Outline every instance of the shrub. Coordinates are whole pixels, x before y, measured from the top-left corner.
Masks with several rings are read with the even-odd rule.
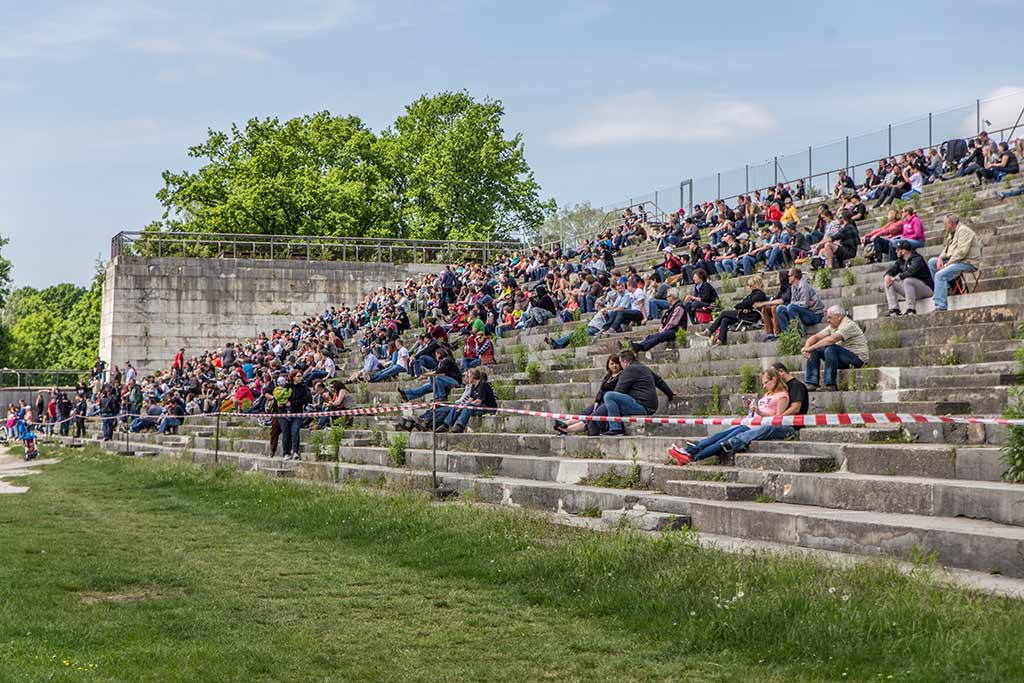
[[[317,430],[312,432],[309,437],[308,442],[313,452],[314,460],[321,461],[325,459],[325,432]]]
[[[526,367],[525,370],[528,380],[532,384],[537,382],[540,375],[540,369],[538,363],[534,362],[530,362]]]
[[[330,428],[328,440],[333,454],[333,460],[339,460],[341,443],[345,437],[346,429],[343,418],[336,418],[333,422]]]
[[[978,211],[978,203],[975,197],[974,192],[968,189],[961,192],[955,198],[955,203],[957,214],[961,220],[969,218]]]
[[[586,346],[589,344],[589,336],[587,332],[587,325],[584,323],[579,323],[574,326],[569,338],[568,345],[571,348],[578,348]]]
[[[368,384],[365,382],[359,382],[357,387],[356,398],[358,404],[364,405],[369,403],[369,395]]]
[[[758,390],[758,371],[756,367],[752,365],[747,364],[740,367],[740,393],[756,393]]]
[[[823,290],[831,288],[833,271],[831,267],[824,267],[815,271],[814,275],[815,277],[815,285],[819,290]]]
[[[494,380],[491,385],[498,400],[515,400],[515,386],[512,380]]]
[[[898,328],[895,321],[889,320],[882,323],[879,328],[879,338],[871,344],[875,349],[882,349],[899,348],[900,344],[898,332]]]
[[[686,348],[688,344],[688,334],[686,329],[680,326],[676,329],[675,338],[676,344],[681,348]]]
[[[404,433],[400,433],[392,435],[388,446],[388,455],[395,467],[403,467],[406,462],[406,449],[408,442],[408,435]]]
[[[721,392],[719,384],[715,383],[712,387],[712,395],[709,414],[714,415],[721,415]]]
[[[736,291],[736,285],[732,277],[723,271],[720,276],[720,283],[719,292],[723,294],[729,294]]]
[[[844,286],[852,286],[855,284],[856,276],[854,272],[850,269],[845,269],[843,273]]]
[[[512,357],[514,366],[517,372],[525,372],[528,362],[528,350],[525,345],[519,344],[512,349]]]
[[[1002,278],[1007,276],[1008,272],[1005,266],[999,266],[995,268],[994,273],[996,277]]]
[[[378,447],[385,445],[385,435],[383,430],[378,427],[373,427],[370,432],[369,441],[371,446]]]
[[[799,354],[804,345],[804,328],[801,320],[797,318],[790,320],[786,331],[778,335],[777,346],[777,351],[780,356],[791,356]]]
[[[1001,459],[1008,467],[1001,477],[1006,481],[1015,482],[1024,482],[1024,426],[1008,426],[1005,442],[1001,448]],[[1024,418],[1024,387],[1014,387],[1010,390],[1008,406],[1003,416],[1008,419],[1019,419]]]

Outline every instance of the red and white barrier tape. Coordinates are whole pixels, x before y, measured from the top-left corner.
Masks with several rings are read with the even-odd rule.
[[[488,411],[570,421],[619,422],[636,424],[754,426],[766,425],[804,427],[821,426],[855,426],[881,424],[923,423],[980,424],[1024,426],[1024,419],[1015,419],[961,416],[941,416],[906,413],[849,413],[796,415],[769,417],[740,417],[628,416],[584,415],[506,408],[482,408]],[[457,408],[475,407],[466,405],[442,403],[436,405]]]

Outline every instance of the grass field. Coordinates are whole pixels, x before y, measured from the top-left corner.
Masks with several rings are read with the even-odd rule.
[[[87,450],[22,481],[32,485],[28,494],[0,496],[0,681],[656,681],[1024,681],[1024,602],[984,597],[936,585],[925,570],[909,578],[881,562],[845,569],[823,567],[809,560],[737,556],[699,548],[684,532],[653,538],[625,532],[604,535],[553,527],[524,514],[451,504],[439,507],[414,494],[388,495],[355,486],[340,492],[154,460],[133,460]]]

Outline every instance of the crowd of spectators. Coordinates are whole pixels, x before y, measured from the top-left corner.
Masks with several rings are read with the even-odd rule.
[[[56,396],[37,412],[65,430],[77,417],[102,416],[104,439],[112,439],[116,430],[174,432],[186,416],[225,410],[260,414],[270,427],[271,454],[281,445],[283,458],[298,459],[302,427],[327,428],[333,420],[306,414],[356,407],[358,383],[410,383],[395,389],[404,401],[430,396],[441,402],[461,391],[454,408],[445,407],[399,423],[398,428],[465,431],[470,417],[498,407],[486,368],[496,363],[495,340],[512,332],[542,326],[550,320],[577,321],[588,337],[623,332],[656,320],[658,329],[628,343],[629,348],[608,359],[608,373],[589,412],[598,415],[645,415],[657,410],[659,389],[671,402],[676,395],[637,355],[678,338],[680,331],[694,326],[714,344],[727,344],[730,329],[763,328],[765,340],[774,340],[799,319],[805,328],[828,323],[803,344],[807,390],[817,390],[823,364],[824,389],[837,390],[836,371],[867,362],[868,349],[861,329],[838,307],[826,308],[808,273],[821,267],[842,268],[860,254],[865,260],[892,262],[882,281],[890,316],[914,314],[921,301],[933,296],[936,310],[946,309],[948,292],[962,274],[977,268],[980,245],[972,230],[952,214],[946,216],[943,253],[927,262],[918,252],[928,236],[912,202],[926,184],[975,173],[981,183],[1017,173],[1021,144],[995,144],[982,134],[955,167],[935,149],[885,159],[866,171],[860,184],[843,171],[831,193],[816,204],[813,217],[800,217],[809,191],[802,181],[738,197],[734,206],[718,199],[658,220],[640,206],[626,210],[619,224],[571,249],[558,244],[502,254],[492,262],[465,261],[393,286],[381,286],[353,307],[334,307],[283,328],[189,356],[180,348],[170,368],[141,377],[129,363],[124,370],[97,362],[90,381],[79,384],[75,400]],[[662,259],[646,270],[616,265],[625,247],[637,243],[656,243]],[[746,296],[726,307],[714,282],[739,274],[748,275]],[[619,423],[556,423],[559,433],[620,434]],[[873,201],[875,208],[897,203],[879,228],[861,232]],[[360,369],[344,377],[338,370],[347,354],[360,357]],[[577,330],[545,341],[554,349],[568,346]],[[765,376],[775,394],[787,375]],[[782,410],[780,401],[769,401],[761,411]],[[419,330],[411,346],[405,345],[404,333]]]

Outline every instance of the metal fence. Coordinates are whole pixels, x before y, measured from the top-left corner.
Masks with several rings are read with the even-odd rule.
[[[668,208],[678,199],[678,207],[691,210],[695,204],[718,199],[732,200],[741,195],[764,190],[778,183],[794,183],[801,178],[807,187],[828,194],[840,170],[847,170],[859,183],[865,169],[890,156],[921,148],[937,147],[947,140],[970,138],[985,130],[998,142],[1024,134],[1024,91],[1017,91],[938,112],[931,112],[910,120],[890,124],[876,130],[750,164],[700,177],[684,180],[676,185],[600,207],[607,214],[620,213],[628,207],[647,200]]]
[[[272,259],[327,261],[357,261],[377,263],[450,263],[466,261],[490,262],[501,253],[519,250],[524,246],[516,241],[499,242],[349,237],[173,232],[120,232],[111,239],[111,259],[119,256]]]
[[[21,369],[1,368],[0,373],[0,387],[20,387],[24,384],[28,386],[74,385],[82,377],[89,377],[90,370],[59,369],[55,370],[39,369]]]

